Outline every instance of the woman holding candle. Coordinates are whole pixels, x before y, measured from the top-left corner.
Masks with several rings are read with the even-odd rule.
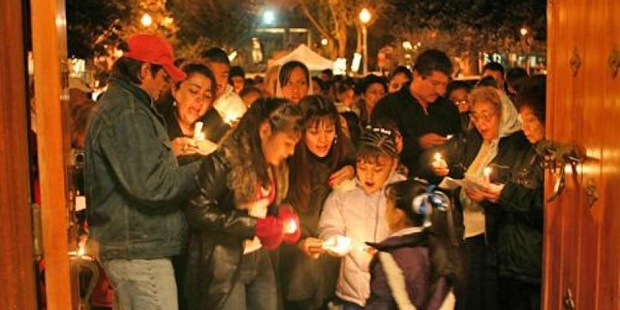
[[[517,111],[503,92],[491,87],[478,87],[472,91],[470,115],[474,128],[464,133],[461,137],[452,139],[443,145],[429,150],[422,158],[429,171],[440,177],[449,176],[456,179],[467,179],[469,186],[455,190],[454,196],[459,212],[455,212],[456,217],[454,221],[457,234],[463,240],[459,251],[462,273],[457,284],[457,309],[498,309],[498,270],[496,254],[497,230],[502,214],[500,208],[486,198],[484,190],[489,188],[492,183],[503,183],[508,180],[514,166],[522,159],[529,148],[529,144],[520,128]],[[436,153],[440,154],[440,158],[431,159]]]
[[[505,183],[491,185],[484,195],[487,200],[496,203],[503,211],[504,215],[500,223],[497,247],[499,267],[502,308],[514,310],[520,309],[531,310],[540,309],[541,301],[542,254],[543,212],[543,195],[544,197],[542,158],[536,151],[536,147],[545,137],[545,81],[544,76],[537,76],[524,81],[516,98],[516,102],[521,116],[523,130],[526,137],[532,145],[527,154],[513,169],[510,179]]]
[[[263,99],[252,105],[231,134],[226,137],[218,149],[203,160],[197,180],[201,192],[192,199],[187,210],[187,218],[191,229],[186,278],[186,294],[190,309],[223,309],[242,310],[248,308],[277,309],[277,293],[275,275],[272,262],[267,250],[276,249],[282,241],[296,243],[299,238],[296,228],[296,216],[290,208],[285,206],[278,207],[288,192],[288,169],[285,159],[294,153],[295,147],[302,134],[303,116],[300,109],[287,100],[277,99]]]
[[[168,134],[170,138],[173,151],[181,165],[189,163],[209,154],[215,149],[215,145],[202,137],[200,129],[196,135],[196,127],[202,127],[202,123],[197,121],[212,107],[213,100],[215,97],[215,77],[209,68],[203,64],[195,63],[189,63],[182,66],[182,70],[187,74],[187,78],[183,81],[174,83],[171,88],[170,98],[165,102],[161,104],[160,112],[164,117]]]
[[[323,255],[323,241],[318,238],[318,224],[325,200],[333,188],[337,188],[343,184],[352,184],[355,173],[349,140],[342,131],[337,110],[333,102],[324,96],[310,95],[300,101],[299,106],[304,113],[305,129],[301,142],[297,145],[295,154],[288,160],[291,173],[288,201],[299,215],[301,228],[301,239],[298,245],[281,247],[280,269],[282,289],[286,309],[321,309],[327,301],[334,297],[336,279],[338,272],[339,260]]]

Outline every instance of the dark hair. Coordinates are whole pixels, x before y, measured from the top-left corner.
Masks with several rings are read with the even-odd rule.
[[[309,70],[305,64],[299,61],[289,61],[283,65],[280,69],[278,78],[280,85],[280,87],[284,87],[289,80],[293,69],[297,68],[301,68],[303,70],[307,80],[308,86],[311,87],[311,80]]]
[[[418,179],[414,179],[412,180],[406,180],[393,183],[386,187],[386,199],[394,201],[394,207],[404,212],[408,223],[412,226],[422,226],[427,219],[427,215],[418,213],[414,210],[413,203],[414,199],[418,196],[428,192],[428,184]]]
[[[226,52],[222,49],[217,47],[214,47],[204,51],[200,54],[200,58],[204,59],[207,63],[219,63],[224,64],[228,66],[230,66],[230,61]]]
[[[142,80],[140,76],[140,72],[142,65],[146,63],[140,61],[124,57],[120,57],[113,65],[111,71],[111,77],[115,79],[124,80],[124,81],[133,83],[138,85],[142,85]],[[159,71],[163,69],[162,65],[150,64],[150,72],[152,76],[155,76]]]
[[[413,78],[412,72],[406,67],[404,66],[397,66],[390,74],[388,78],[389,82],[390,81],[398,74],[403,74],[411,81]]]
[[[516,97],[516,104],[520,110],[525,107],[529,107],[541,123],[545,124],[546,118],[546,77],[543,75],[536,75],[525,80],[522,85]]]
[[[79,105],[75,105],[71,106],[71,114],[72,136],[72,147],[84,147],[77,145],[76,137],[80,135],[84,135],[86,132],[87,125],[90,119],[90,117],[93,113],[94,109],[97,105],[94,101],[90,100],[86,100],[85,102]]]
[[[466,82],[464,81],[452,81],[448,84],[446,92],[446,98],[449,98],[452,92],[457,90],[462,89],[468,92],[468,93],[472,91],[472,86]]]
[[[482,69],[482,73],[483,73],[488,70],[493,71],[497,71],[501,73],[502,77],[503,77],[505,73],[505,69],[504,68],[500,63],[492,61],[484,65]]]
[[[388,129],[396,133],[400,134],[400,130],[397,123],[394,119],[386,117],[382,117],[372,123],[372,126],[382,128]]]
[[[369,75],[365,76],[361,82],[360,87],[360,91],[362,94],[365,93],[368,88],[373,84],[380,84],[383,88],[386,93],[388,91],[385,78],[372,74],[367,74]]]
[[[333,70],[328,68],[329,69],[325,69],[321,71],[321,74],[325,74],[326,75],[331,79],[333,76]]]
[[[525,79],[527,79],[529,76],[526,70],[520,67],[514,67],[507,71],[506,76],[506,83],[510,86],[517,92],[519,91],[520,86]]]
[[[256,171],[257,179],[261,186],[270,187],[270,180],[268,176],[268,165],[265,161],[261,145],[261,139],[259,133],[260,126],[263,122],[268,121],[273,133],[282,132],[301,134],[304,125],[303,114],[300,108],[288,100],[277,98],[258,99],[248,110],[241,119],[238,125],[229,135],[225,137],[222,146],[237,149],[236,152],[240,152],[243,157],[248,159],[239,168],[240,173],[246,169],[253,169]]]
[[[199,74],[204,76],[210,81],[211,85],[211,92],[212,98],[216,98],[216,82],[215,77],[212,71],[205,65],[201,63],[186,63],[181,66],[181,70],[186,73],[188,78],[194,74]],[[177,81],[174,85],[177,90],[183,81]]]
[[[306,130],[314,125],[326,120],[333,122],[335,129],[336,137],[326,158],[320,160],[327,163],[331,172],[333,172],[339,167],[346,156],[351,152],[350,149],[349,141],[342,131],[340,123],[339,114],[333,102],[325,96],[317,95],[309,95],[300,100],[298,105],[303,112],[305,129]],[[302,210],[307,210],[309,198],[312,190],[312,178],[311,176],[314,171],[310,165],[309,157],[314,156],[308,149],[302,136],[302,142],[297,144],[295,153],[292,158],[291,177],[290,179],[292,184],[289,197],[292,204]]]
[[[229,75],[229,82],[231,82],[231,78],[234,77],[243,77],[245,80],[245,73],[244,69],[240,66],[233,66],[230,68]]]
[[[450,59],[447,54],[442,51],[434,49],[430,49],[424,51],[416,58],[414,68],[413,66],[413,71],[417,71],[422,77],[426,77],[432,74],[433,71],[437,71],[442,73],[449,77],[451,76],[453,69],[452,63]]]
[[[357,149],[357,145],[360,137],[362,133],[362,130],[359,116],[355,112],[351,111],[341,112],[341,116],[346,120],[349,131],[350,141],[354,149]]]
[[[244,97],[252,93],[258,93],[261,97],[263,96],[263,92],[258,88],[254,86],[246,86],[240,91],[239,96],[243,98]]]
[[[356,87],[354,80],[348,78],[333,84],[335,85],[337,90],[337,94],[341,94],[349,90],[349,89],[353,89],[355,93],[355,85]]]
[[[387,128],[367,126],[365,129],[358,142],[357,159],[365,159],[371,157],[377,157],[381,155],[386,155],[395,159],[398,159],[398,152],[396,148],[396,132]]]
[[[491,87],[499,89],[499,85],[497,80],[493,77],[491,76],[487,76],[483,78],[476,84],[476,87]]]

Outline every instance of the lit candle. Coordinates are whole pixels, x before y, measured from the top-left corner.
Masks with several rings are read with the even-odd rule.
[[[443,166],[444,166],[445,162],[443,158],[442,157],[441,153],[437,152],[438,153],[435,153],[433,157],[433,161],[431,164],[433,167],[440,168]]]
[[[202,131],[203,127],[203,122],[199,121],[197,121],[194,125],[194,130],[193,139],[197,141],[205,140],[204,139],[205,135],[204,134]]]
[[[441,153],[438,152],[434,154],[434,159],[435,161],[439,161],[442,160],[442,157]]]
[[[347,254],[352,248],[352,239],[348,237],[339,235],[330,238],[323,243],[323,248],[331,251],[338,254],[343,255]]]
[[[490,177],[492,173],[492,168],[490,167],[485,167],[483,171],[484,179],[486,183],[486,184],[490,184]]]
[[[447,135],[446,138],[447,139],[449,140],[450,139],[454,136],[452,135]]]
[[[296,220],[291,219],[287,224],[285,228],[285,233],[288,234],[292,234],[296,232],[297,228],[297,223],[294,221]]]
[[[239,117],[237,115],[230,113],[225,116],[224,121],[225,123],[231,126],[237,121]]]

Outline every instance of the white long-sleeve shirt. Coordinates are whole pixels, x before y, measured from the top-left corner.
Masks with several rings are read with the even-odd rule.
[[[370,294],[370,280],[369,265],[372,257],[365,242],[380,242],[390,235],[385,218],[386,201],[385,192],[385,186],[379,191],[372,194],[366,194],[358,183],[354,188],[349,190],[332,192],[326,200],[319,222],[319,237],[324,240],[340,235],[352,238],[351,251],[342,258],[340,273],[336,290],[337,295],[343,299],[364,306]],[[393,173],[386,184],[404,180],[403,176]]]

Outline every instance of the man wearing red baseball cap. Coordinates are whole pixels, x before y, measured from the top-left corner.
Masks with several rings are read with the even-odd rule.
[[[179,81],[185,79],[186,75],[172,64],[174,60],[172,47],[163,39],[151,34],[138,34],[127,39],[128,49],[112,67],[112,81],[107,90],[102,96],[91,119],[86,138],[85,181],[87,208],[91,245],[102,264],[115,291],[118,302],[123,309],[178,309],[178,298],[171,257],[181,254],[186,242],[187,225],[181,206],[198,189],[193,177],[197,174],[199,162],[179,167],[171,149],[170,141],[162,118],[155,109],[154,102],[172,80]]]

